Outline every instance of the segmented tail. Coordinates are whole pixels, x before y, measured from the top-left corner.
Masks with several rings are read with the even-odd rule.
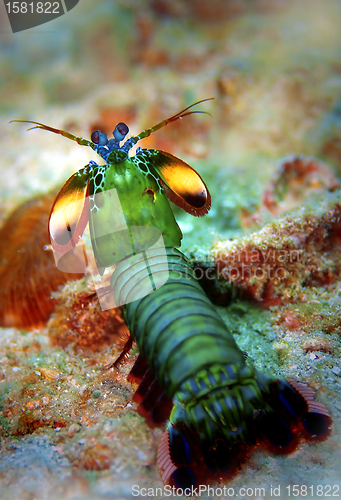
[[[129,266],[129,259],[118,264],[111,281],[118,302],[142,296],[124,306],[127,325],[140,350],[140,357],[132,371],[132,378],[141,380],[135,399],[139,401],[141,414],[157,421],[158,410],[172,400],[173,405],[165,433],[162,438],[158,455],[158,461],[163,481],[184,489],[195,485],[204,474],[208,481],[220,478],[223,472],[226,478],[231,477],[255,445],[261,444],[271,451],[278,453],[290,453],[302,439],[321,440],[328,435],[331,424],[329,413],[323,405],[315,401],[314,392],[303,384],[293,381],[278,380],[260,373],[246,363],[245,357],[238,347],[232,335],[198,283],[187,258],[177,249],[166,248],[167,259],[158,249],[148,261],[148,273],[141,274],[143,254],[135,255],[133,265]],[[150,281],[157,282],[158,275],[169,271],[168,281],[152,293],[143,297],[140,288],[150,289]]]

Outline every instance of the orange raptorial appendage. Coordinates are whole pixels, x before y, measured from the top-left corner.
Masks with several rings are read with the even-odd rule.
[[[61,252],[65,253],[73,249],[82,235],[89,219],[89,209],[88,184],[89,174],[87,168],[77,172],[70,177],[59,192],[53,204],[50,215],[49,222],[49,231],[52,248],[57,252]]]
[[[153,165],[159,177],[168,199],[181,208],[192,215],[197,217],[206,215],[211,207],[211,196],[207,187],[200,175],[189,165],[180,159],[169,153],[163,151],[149,150],[152,154]]]
[[[69,274],[61,272],[56,267],[52,251],[49,245],[48,222],[50,212],[56,193],[52,192],[46,195],[40,196],[24,203],[11,214],[0,230],[0,325],[4,326],[27,327],[39,326],[45,323],[54,309],[54,302],[51,298],[51,292],[55,291],[68,280],[81,278],[84,274]]]

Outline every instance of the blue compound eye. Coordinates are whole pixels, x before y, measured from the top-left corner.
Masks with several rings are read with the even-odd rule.
[[[129,131],[129,129],[127,125],[125,123],[121,122],[117,124],[113,133],[114,138],[118,141],[122,141],[125,137]]]
[[[92,132],[91,137],[91,141],[96,144],[100,146],[104,146],[108,143],[108,139],[106,134],[98,130],[96,130]]]
[[[191,489],[192,485],[194,487],[196,482],[195,477],[192,471],[187,467],[181,467],[175,470],[173,474],[173,479],[176,486],[184,490],[187,489]]]
[[[291,433],[288,426],[282,418],[276,413],[269,413],[264,415],[262,419],[262,426],[264,434],[268,438],[270,442],[277,446],[283,447],[289,444],[291,440]]]
[[[302,417],[302,421],[303,425],[308,432],[314,435],[318,436],[323,434],[327,429],[327,424],[326,420],[322,414],[315,412],[308,412]]]

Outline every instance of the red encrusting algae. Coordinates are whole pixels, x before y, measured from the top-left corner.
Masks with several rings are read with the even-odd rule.
[[[259,302],[266,308],[277,305],[299,302],[303,300],[307,287],[325,286],[335,282],[340,278],[340,248],[339,244],[340,236],[341,206],[338,202],[331,209],[326,211],[321,215],[307,212],[299,217],[290,215],[282,218],[265,226],[258,232],[254,233],[242,240],[220,244],[218,248],[214,249],[215,256],[216,272],[219,278],[232,284],[241,290],[248,297]]]

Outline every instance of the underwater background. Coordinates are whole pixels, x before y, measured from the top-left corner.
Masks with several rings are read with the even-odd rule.
[[[0,117],[1,123],[0,248],[0,498],[41,499],[131,498],[132,487],[163,487],[156,464],[156,452],[162,429],[152,429],[134,412],[133,387],[126,379],[135,357],[116,370],[110,366],[124,345],[127,331],[119,310],[100,311],[90,276],[68,281],[50,270],[51,257],[47,249],[47,221],[53,198],[67,178],[97,156],[88,148],[82,148],[64,138],[38,130],[26,132],[27,125],[7,122],[15,119],[39,121],[87,138],[96,127],[110,133],[118,122],[126,122],[133,136],[200,99],[215,97],[199,107],[212,115],[194,115],[172,124],[141,141],[141,147],[165,150],[183,159],[201,173],[212,194],[212,209],[206,217],[196,219],[176,208],[174,212],[184,236],[182,249],[193,262],[204,288],[233,333],[237,343],[257,369],[309,383],[333,417],[333,430],[327,441],[314,445],[304,444],[291,455],[283,456],[256,451],[227,486],[254,488],[250,498],[260,498],[255,488],[265,488],[265,498],[271,498],[271,487],[281,486],[281,498],[286,498],[288,485],[340,485],[341,365],[340,361],[341,297],[341,210],[340,187],[341,157],[341,3],[336,0],[210,0],[110,0],[82,0],[70,12],[46,24],[13,34],[2,3],[0,7]],[[89,236],[84,236],[84,247],[89,247]]]

